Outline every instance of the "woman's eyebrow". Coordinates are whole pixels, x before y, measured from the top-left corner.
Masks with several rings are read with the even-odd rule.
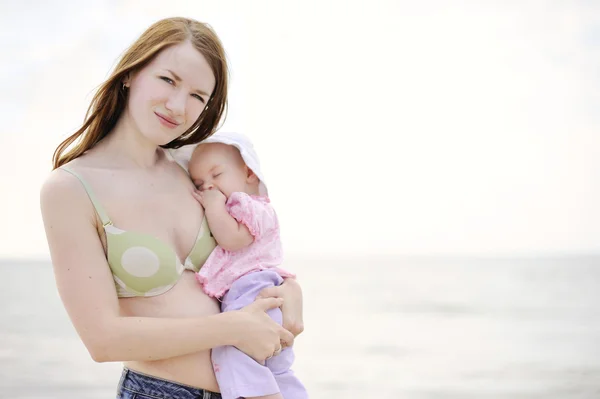
[[[168,72],[172,74],[174,78],[177,82],[181,82],[182,80],[176,73],[169,69],[166,69]],[[201,95],[208,96],[209,96],[209,94],[199,89],[195,89],[195,92]]]

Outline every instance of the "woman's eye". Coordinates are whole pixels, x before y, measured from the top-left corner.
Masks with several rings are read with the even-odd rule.
[[[174,84],[174,81],[171,79],[167,77],[163,76],[162,76],[159,78],[166,82],[170,84]]]
[[[202,102],[204,104],[205,102],[204,98],[203,98],[199,95],[195,94],[191,95],[195,98],[196,98]]]

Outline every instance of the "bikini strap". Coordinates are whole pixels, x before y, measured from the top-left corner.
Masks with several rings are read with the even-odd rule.
[[[71,174],[77,178],[81,182],[96,211],[101,219],[103,226],[107,225],[112,224],[106,213],[104,209],[100,204],[93,192],[91,188],[83,178],[79,174],[75,172],[71,169],[65,166],[62,166],[59,168]]]

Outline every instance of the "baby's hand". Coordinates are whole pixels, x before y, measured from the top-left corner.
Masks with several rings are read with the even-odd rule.
[[[201,191],[197,190],[193,192],[194,196],[200,203],[205,209],[212,206],[217,205],[224,205],[227,199],[225,195],[221,191],[216,188],[211,188],[209,189],[205,189]]]

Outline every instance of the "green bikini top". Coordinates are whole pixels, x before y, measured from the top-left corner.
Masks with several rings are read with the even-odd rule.
[[[194,245],[190,253],[182,263],[171,246],[151,235],[143,233],[123,230],[115,227],[98,201],[90,187],[80,175],[63,165],[61,169],[71,173],[81,182],[102,222],[107,237],[107,260],[113,275],[117,291],[118,297],[156,296],[164,293],[173,287],[179,280],[185,269],[197,272],[204,263],[216,246],[216,242],[210,233],[206,217],[204,217]]]

